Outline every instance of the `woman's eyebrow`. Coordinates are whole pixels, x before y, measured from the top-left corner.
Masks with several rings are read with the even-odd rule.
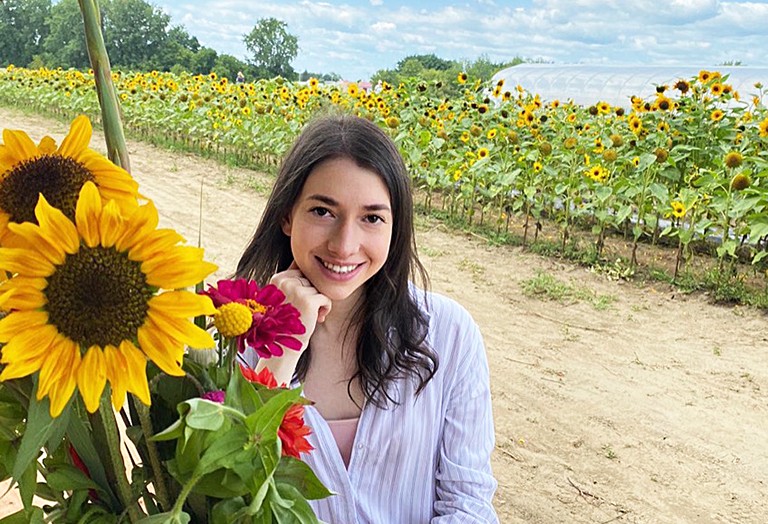
[[[318,194],[308,195],[307,200],[315,200],[323,203],[329,206],[335,207],[339,207],[339,202],[332,198],[326,195]],[[390,206],[386,204],[369,204],[363,206],[363,209],[367,211],[386,211],[391,212]]]

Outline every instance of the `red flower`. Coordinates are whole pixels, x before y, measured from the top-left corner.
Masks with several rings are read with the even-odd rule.
[[[311,434],[311,428],[304,423],[304,405],[296,404],[290,407],[285,414],[278,431],[278,435],[282,443],[282,454],[300,459],[300,453],[308,453],[314,449],[306,437]],[[249,382],[261,384],[270,389],[277,388],[276,378],[266,366],[261,372],[257,373],[252,369],[240,363],[240,368],[243,375]]]
[[[253,319],[251,327],[242,335],[237,337],[238,351],[245,351],[246,344],[254,349],[261,358],[283,355],[283,347],[299,351],[302,343],[292,335],[304,334],[306,330],[300,320],[300,313],[293,305],[285,302],[285,295],[275,286],[270,284],[260,288],[255,281],[243,279],[236,280],[220,280],[216,286],[209,285],[208,290],[201,293],[210,297],[217,308],[226,303],[237,302],[246,306],[252,311]]]
[[[91,478],[90,473],[88,468],[82,460],[72,444],[69,444],[68,448],[68,452],[74,466],[78,469],[90,479]],[[95,489],[89,488],[88,493],[90,499],[94,501],[99,501],[100,499]]]

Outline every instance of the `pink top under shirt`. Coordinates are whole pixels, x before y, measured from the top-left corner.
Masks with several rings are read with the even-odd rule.
[[[357,427],[359,421],[359,417],[346,419],[332,420],[326,420],[329,427],[338,447],[345,466],[348,467],[351,456],[352,449]]]

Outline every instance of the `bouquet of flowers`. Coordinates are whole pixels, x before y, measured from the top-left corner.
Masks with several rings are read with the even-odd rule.
[[[24,131],[4,130],[0,154],[0,459],[0,479],[13,478],[25,508],[1,522],[155,523],[318,522],[306,500],[330,495],[300,456],[311,449],[303,419],[304,400],[300,388],[278,387],[268,370],[258,373],[246,366],[242,354],[250,346],[263,358],[301,347],[293,336],[305,332],[297,311],[276,287],[243,280],[224,280],[203,290],[199,284],[217,268],[203,259],[203,249],[186,245],[175,230],[158,228],[158,212],[151,201],[144,202],[130,174],[88,147],[92,128],[86,116],[79,116],[59,146],[50,136],[35,144]]]

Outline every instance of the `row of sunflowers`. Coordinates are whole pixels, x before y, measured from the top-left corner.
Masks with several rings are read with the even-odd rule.
[[[204,260],[203,249],[187,245],[175,230],[158,228],[158,211],[152,201],[140,196],[138,184],[128,173],[88,147],[93,133],[88,117],[80,115],[59,145],[48,135],[37,144],[22,130],[4,129],[0,146],[0,411],[0,480],[12,478],[25,507],[2,522],[155,523],[317,521],[306,500],[330,495],[300,456],[312,450],[303,418],[304,400],[300,388],[278,387],[268,370],[257,374],[241,358],[246,345],[256,348],[263,359],[283,352],[280,345],[305,331],[297,311],[276,287],[239,279],[200,285],[217,267]]]
[[[417,186],[425,192],[428,208],[435,197],[451,218],[493,227],[502,232],[519,225],[524,244],[546,222],[552,226],[564,252],[575,239],[574,229],[586,230],[600,257],[606,236],[619,230],[633,243],[631,265],[635,266],[638,242],[667,236],[678,244],[678,266],[691,258],[696,242],[713,243],[721,264],[743,260],[761,268],[766,254],[768,192],[765,180],[768,169],[768,113],[763,85],[755,84],[753,93],[737,93],[717,71],[701,71],[697,77],[678,80],[674,85],[656,85],[656,96],[647,101],[633,96],[624,109],[599,101],[588,107],[560,100],[543,101],[520,86],[484,84],[461,74],[455,80],[464,87],[462,97],[444,98],[440,84],[417,80],[397,86],[383,84],[367,92],[356,84],[292,83],[280,79],[236,84],[215,76],[151,72],[113,72],[127,128],[148,139],[177,143],[202,152],[216,151],[247,161],[279,158],[305,122],[318,112],[340,109],[366,116],[389,131],[402,150]],[[0,72],[0,103],[24,104],[45,112],[95,114],[99,103],[93,93],[93,76],[87,71],[9,68]]]

